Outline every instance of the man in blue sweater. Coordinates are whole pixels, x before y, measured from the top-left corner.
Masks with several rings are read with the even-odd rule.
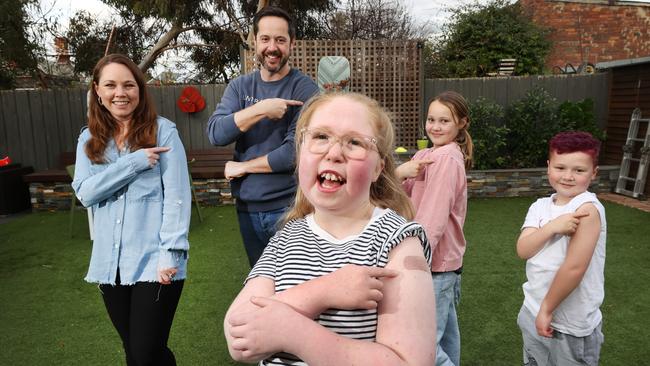
[[[314,81],[296,69],[289,67],[288,60],[295,43],[295,26],[292,19],[284,10],[274,7],[264,7],[253,18],[253,31],[255,38],[255,56],[260,69],[237,78],[229,83],[219,104],[208,122],[207,133],[211,144],[222,146],[235,142],[234,161],[227,162],[224,175],[231,181],[232,193],[235,197],[240,230],[251,267],[258,260],[269,240],[277,229],[276,224],[293,200],[296,189],[296,182],[293,175],[295,167],[295,152],[294,143],[296,123],[302,104],[319,91]]]

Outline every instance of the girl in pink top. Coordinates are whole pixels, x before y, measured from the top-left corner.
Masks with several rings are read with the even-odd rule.
[[[434,147],[418,151],[410,161],[403,164],[396,169],[397,176],[403,180],[402,185],[411,199],[416,211],[415,221],[421,223],[424,227],[432,249],[432,273],[436,298],[437,334],[437,344],[436,365],[460,365],[460,337],[456,311],[460,296],[460,286],[463,257],[466,245],[463,229],[467,208],[467,190],[465,170],[471,168],[473,143],[467,129],[470,125],[468,104],[461,94],[448,90],[437,96],[429,105],[426,123],[426,132]]]

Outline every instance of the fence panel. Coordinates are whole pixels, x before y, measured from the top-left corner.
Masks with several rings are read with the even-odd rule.
[[[167,111],[166,117],[176,123],[177,128],[185,143],[186,140],[189,146],[193,146],[192,141],[192,137],[189,124],[188,114],[180,111],[177,106],[176,103],[182,92],[182,87],[174,86],[166,88],[164,92],[166,100],[165,103],[165,108]]]
[[[177,117],[176,114],[177,105],[176,107],[176,98],[173,85],[165,88],[162,92],[161,97],[161,104],[158,109],[160,115],[174,122],[176,122]],[[191,145],[189,133],[186,132],[182,126],[177,125],[178,132],[184,145]]]
[[[42,93],[43,110],[42,111],[43,122],[40,128],[42,128],[47,144],[47,166],[55,166],[58,162],[58,154],[61,150],[61,144],[59,138],[59,131],[56,115],[56,107],[54,95],[54,90],[47,90]]]
[[[8,141],[6,128],[7,124],[8,124],[6,120],[10,116],[5,116],[3,104],[3,98],[4,94],[0,94],[0,159],[4,158],[8,152]]]
[[[27,99],[31,113],[31,121],[29,121],[31,125],[32,135],[21,138],[23,144],[33,144],[34,157],[36,161],[36,166],[48,166],[48,145],[46,137],[47,131],[44,124],[43,115],[43,106],[41,97],[45,94],[40,91],[27,91]]]
[[[196,138],[193,138],[193,147],[202,149],[209,148],[211,145],[207,137],[206,132],[207,121],[216,108],[215,91],[217,85],[202,85],[199,89],[206,102],[205,109],[201,112],[192,114],[190,121],[193,133]],[[223,94],[220,92],[219,96]]]
[[[16,108],[15,92],[0,92],[0,95],[4,127],[1,129],[4,130],[6,135],[6,144],[2,146],[3,152],[11,158],[13,162],[19,163],[23,161],[23,156],[21,148],[19,127],[18,116]]]
[[[16,120],[18,123],[18,134],[16,139],[20,144],[20,148],[22,152],[22,159],[25,161],[29,161],[33,162],[34,166],[40,166],[36,160],[36,154],[34,150],[35,142],[33,138],[31,117],[31,112],[33,112],[29,105],[28,91],[21,90],[16,92],[15,97],[17,115]]]
[[[7,155],[15,162],[27,166],[32,166],[35,170],[58,169],[60,152],[75,151],[78,137],[82,127],[86,125],[87,107],[87,88],[73,88],[71,89],[34,90],[16,90],[0,91],[0,154],[0,159]],[[205,126],[209,117],[216,107],[225,89],[224,85],[197,86],[206,100],[206,108],[198,113],[188,114],[181,111],[176,107],[176,101],[184,86],[149,87],[152,99],[158,113],[176,123],[184,145],[188,149],[203,149],[211,147],[205,132]]]
[[[73,144],[70,148],[72,150],[76,149],[77,139],[82,127],[86,125],[87,117],[87,89],[69,89],[68,93],[70,104],[70,120],[69,122],[72,130]]]
[[[56,125],[58,125],[58,136],[60,143],[60,151],[75,151],[77,138],[79,131],[74,131],[70,121],[70,106],[69,89],[58,89],[54,91],[54,96],[56,109],[56,113],[51,115],[52,117],[56,117]],[[56,164],[49,166],[54,168]]]
[[[162,97],[162,92],[163,88],[161,87],[150,87],[148,90],[153,103],[154,104],[156,108],[156,112],[161,115]]]
[[[602,128],[606,127],[608,108],[608,77],[605,72],[591,75],[568,75],[513,77],[471,78],[459,79],[426,79],[423,86],[424,100],[422,112],[426,113],[426,102],[445,90],[453,90],[463,94],[471,103],[480,97],[494,101],[502,106],[506,107],[524,97],[527,91],[535,87],[541,87],[560,102],[569,101],[579,101],[590,97],[594,102],[594,112],[597,124]]]

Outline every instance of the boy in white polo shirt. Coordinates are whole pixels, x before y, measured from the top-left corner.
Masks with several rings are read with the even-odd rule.
[[[539,199],[530,207],[517,242],[517,254],[526,261],[527,282],[523,284],[524,302],[518,317],[518,324],[522,331],[524,348],[523,352],[524,364],[537,366],[552,365],[598,365],[600,349],[604,339],[602,332],[602,314],[599,308],[604,298],[604,274],[606,231],[605,211],[595,194],[587,191],[598,170],[597,163],[601,143],[586,132],[565,132],[556,135],[549,142],[548,179],[555,192],[549,197]]]

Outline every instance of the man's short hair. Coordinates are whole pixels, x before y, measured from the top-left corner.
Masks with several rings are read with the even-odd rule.
[[[253,34],[256,38],[259,30],[259,22],[263,17],[272,16],[278,17],[282,18],[287,21],[289,34],[291,40],[295,40],[296,32],[295,24],[293,20],[289,14],[284,10],[280,8],[272,6],[266,6],[259,11],[254,15],[253,22]]]
[[[552,152],[559,154],[578,152],[582,152],[590,155],[594,166],[598,166],[598,159],[601,143],[588,132],[576,131],[572,131],[568,132],[562,132],[555,135],[549,142],[549,157]]]

